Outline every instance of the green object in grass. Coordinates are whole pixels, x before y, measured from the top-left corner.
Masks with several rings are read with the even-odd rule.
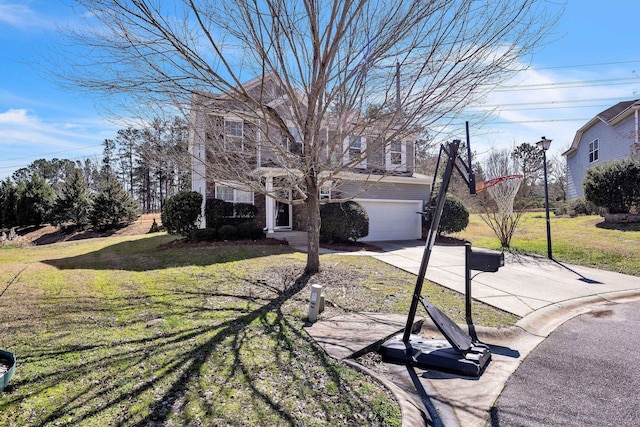
[[[8,351],[0,350],[0,392],[2,392],[9,382],[13,376],[15,372],[16,366],[16,359],[14,355]]]

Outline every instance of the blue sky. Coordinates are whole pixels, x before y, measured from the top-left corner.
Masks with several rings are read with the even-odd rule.
[[[635,30],[640,12],[640,3],[632,0],[613,0],[606,2],[591,0],[567,0],[566,10],[557,27],[555,36],[531,58],[531,69],[504,83],[507,89],[492,94],[486,101],[487,106],[499,106],[499,115],[481,126],[471,123],[472,147],[482,154],[491,147],[506,148],[522,142],[534,143],[544,136],[553,140],[551,155],[557,155],[569,147],[576,130],[598,113],[619,101],[640,98],[640,49]],[[46,66],[43,60],[51,44],[57,42],[56,26],[65,24],[75,18],[71,0],[0,0],[0,178],[10,176],[13,171],[40,158],[59,158],[80,159],[100,156],[103,139],[114,137],[118,127],[101,115],[94,104],[97,100],[61,89],[39,70]],[[460,137],[464,138],[464,129],[461,123]]]

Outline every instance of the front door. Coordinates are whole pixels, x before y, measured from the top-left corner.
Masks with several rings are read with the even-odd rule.
[[[276,200],[275,205],[275,229],[292,229],[292,208],[291,204],[284,203]],[[279,190],[279,196],[288,200],[291,200],[291,190]]]

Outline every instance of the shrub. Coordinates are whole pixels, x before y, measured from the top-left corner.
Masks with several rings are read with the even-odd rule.
[[[248,203],[234,203],[233,206],[233,213],[235,218],[252,219],[257,216],[258,210],[256,206],[252,204]]]
[[[256,240],[263,239],[265,236],[264,232],[261,226],[254,221],[250,221],[242,223],[237,226],[237,231],[238,237],[247,239]]]
[[[321,219],[320,240],[326,242],[337,242],[356,241],[361,238],[367,236],[369,232],[369,219],[365,209],[358,203],[351,201],[340,203],[329,203],[321,205],[320,211]]]
[[[592,215],[598,213],[598,208],[592,202],[588,201],[584,198],[576,198],[563,203],[555,210],[558,215],[567,215],[571,216],[586,215]]]
[[[217,231],[218,237],[222,240],[232,240],[236,239],[238,235],[238,231],[237,227],[233,225],[228,224],[220,227]]]
[[[207,228],[218,228],[225,224],[225,219],[228,218],[233,217],[233,204],[220,199],[214,199],[207,199],[205,205],[205,219]]]
[[[640,163],[634,161],[630,159],[626,159],[621,161],[616,161],[610,162],[588,169],[583,184],[585,199],[601,207],[607,208],[610,213],[628,213],[631,207],[640,205]]]
[[[197,242],[204,241],[214,241],[218,239],[218,234],[216,229],[212,228],[206,228],[202,229],[198,229],[194,230],[190,235],[190,240]]]
[[[256,217],[259,209],[254,205],[249,203],[233,203],[218,199],[207,199],[205,205],[205,216],[207,228],[219,228],[224,225],[233,225],[237,226]]]
[[[162,209],[161,218],[163,225],[170,234],[179,234],[188,238],[192,232],[197,229],[196,223],[200,216],[202,201],[202,195],[194,191],[188,191],[178,193],[166,200]]]
[[[438,235],[456,233],[465,229],[469,222],[469,212],[461,200],[457,197],[453,195],[447,194],[442,214],[437,232]],[[423,217],[423,227],[427,229],[431,226],[433,208],[426,213],[428,214]],[[435,209],[436,199],[433,199],[430,206]]]

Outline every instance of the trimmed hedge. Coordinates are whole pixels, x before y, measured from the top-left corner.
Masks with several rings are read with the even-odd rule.
[[[237,226],[237,233],[239,238],[249,239],[254,240],[259,240],[265,238],[265,234],[262,228],[259,224],[254,221],[251,221],[242,223]]]
[[[237,239],[238,235],[238,229],[237,227],[233,225],[228,224],[220,227],[217,231],[219,239],[224,240],[233,240]]]
[[[200,217],[202,201],[202,196],[199,192],[191,191],[187,192],[185,191],[176,194],[165,201],[161,215],[162,224],[170,234],[179,234],[188,238],[192,232],[197,229],[196,223]]]
[[[437,233],[438,235],[456,233],[462,231],[468,226],[469,220],[469,212],[463,203],[461,199],[451,194],[447,194]],[[431,225],[431,209],[427,215],[423,216],[423,226],[425,229],[429,229]],[[432,199],[431,206],[435,209],[436,199]]]
[[[254,219],[257,215],[258,209],[255,205],[247,203],[235,203],[227,202],[222,199],[207,199],[205,205],[205,216],[207,228],[219,228],[224,225],[232,225],[237,226],[249,220]]]
[[[336,243],[340,242],[355,241],[368,235],[369,231],[369,219],[366,211],[359,203],[352,201],[338,203],[328,203],[321,205],[320,210],[321,219],[320,240],[324,242],[332,242]]]

